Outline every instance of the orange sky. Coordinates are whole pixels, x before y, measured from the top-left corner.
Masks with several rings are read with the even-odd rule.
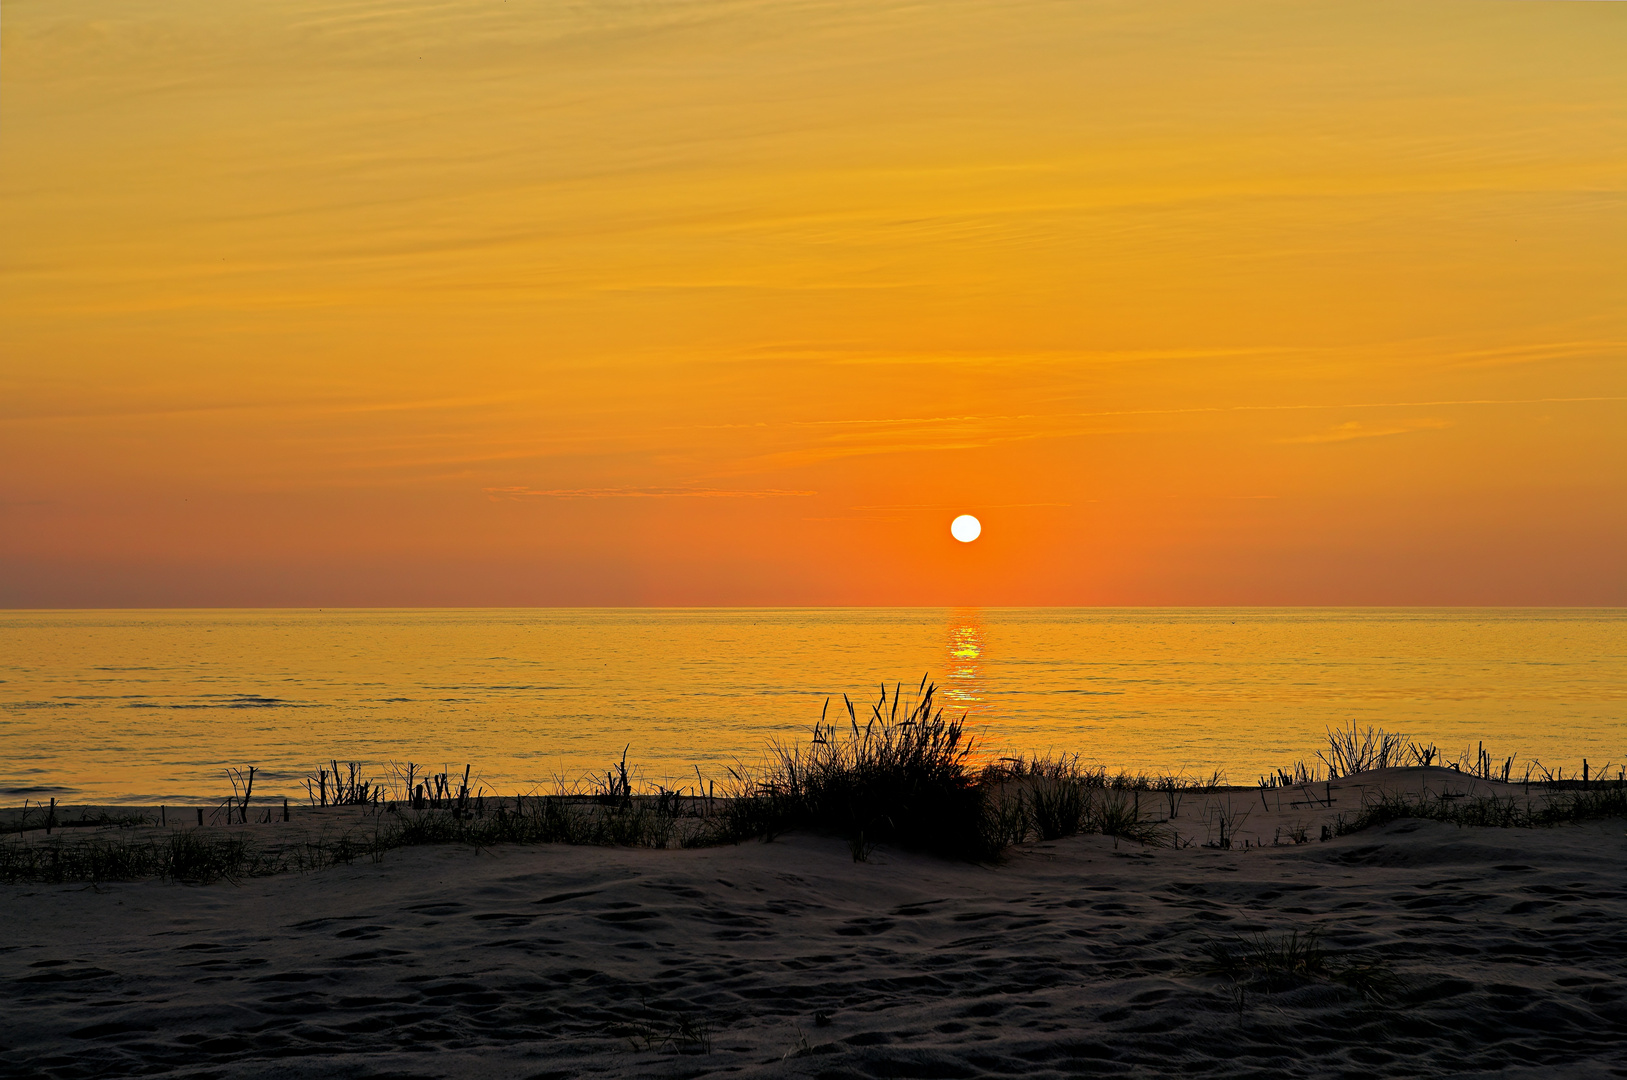
[[[362,2],[358,0],[11,0],[0,56],[0,605],[1627,603],[1627,4],[1595,4],[792,0]],[[959,546],[947,526],[962,511],[984,519],[983,539]]]

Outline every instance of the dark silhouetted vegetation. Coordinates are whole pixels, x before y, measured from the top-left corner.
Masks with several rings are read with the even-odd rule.
[[[1206,960],[1201,969],[1203,974],[1226,978],[1232,1002],[1241,1013],[1249,994],[1274,993],[1318,982],[1342,985],[1370,1002],[1390,1001],[1401,988],[1401,982],[1391,968],[1379,961],[1328,952],[1322,945],[1317,929],[1275,935],[1261,934],[1211,942],[1205,947]]]
[[[153,822],[138,814],[59,817],[57,804],[23,810],[16,840],[0,842],[0,882],[112,881],[151,878],[198,882],[333,866],[420,844],[564,844],[661,848],[705,846],[773,838],[791,828],[842,836],[860,862],[880,843],[962,860],[995,861],[1012,845],[1094,833],[1148,846],[1185,846],[1173,825],[1185,797],[1229,791],[1218,771],[1206,779],[1121,773],[1083,766],[1077,756],[982,758],[964,724],[935,705],[936,688],[923,679],[910,696],[884,686],[861,726],[858,709],[844,696],[848,725],[828,723],[828,708],[804,745],[776,745],[759,769],[731,769],[733,782],[721,797],[701,782],[685,791],[640,785],[628,771],[626,750],[608,771],[553,794],[498,798],[470,784],[471,771],[423,775],[410,762],[388,787],[366,779],[359,764],[333,762],[310,778],[312,805],[361,808],[364,823],[338,836],[301,834],[283,843],[279,834],[182,828],[155,836],[124,832]],[[1407,817],[1467,826],[1540,827],[1627,816],[1627,771],[1583,765],[1580,780],[1531,762],[1524,769],[1525,793],[1492,796],[1461,793],[1375,796],[1322,832],[1325,840]],[[1261,788],[1310,784],[1315,777],[1437,762],[1439,751],[1377,728],[1329,730],[1329,749],[1314,768],[1301,764],[1261,779]],[[1450,766],[1467,777],[1508,780],[1515,758],[1494,759],[1482,745]],[[229,770],[234,791],[223,807],[226,822],[246,826],[255,770]],[[1247,812],[1229,802],[1212,808],[1223,848]],[[64,835],[71,826],[120,827],[116,835]],[[1310,840],[1302,825],[1289,836],[1296,843]],[[403,798],[384,801],[398,787]]]

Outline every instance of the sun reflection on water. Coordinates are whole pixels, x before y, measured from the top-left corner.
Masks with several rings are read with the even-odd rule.
[[[946,651],[946,676],[941,693],[944,707],[956,712],[963,711],[976,715],[982,715],[988,708],[981,668],[985,650],[985,628],[978,609],[957,609],[952,611],[947,628]]]

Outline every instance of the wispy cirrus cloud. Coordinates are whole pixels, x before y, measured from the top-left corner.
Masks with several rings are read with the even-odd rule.
[[[1437,430],[1451,426],[1451,421],[1430,418],[1403,422],[1384,426],[1368,426],[1356,421],[1349,421],[1320,432],[1282,438],[1275,441],[1280,443],[1291,444],[1331,443],[1404,434],[1421,430]]]
[[[1073,504],[1065,502],[1020,502],[996,504],[978,503],[974,505],[965,502],[951,503],[934,503],[855,505],[850,509],[865,511],[941,510],[956,510],[969,508],[979,510],[1042,507],[1067,507]]]
[[[748,425],[764,431],[798,431],[814,433],[811,438],[785,440],[792,443],[752,459],[759,468],[799,467],[842,458],[868,455],[977,449],[999,444],[1058,438],[1111,435],[1143,430],[1140,421],[1190,417],[1328,411],[1373,411],[1432,408],[1478,408],[1544,404],[1627,403],[1624,394],[1516,398],[1449,398],[1417,400],[1254,403],[1062,411],[1052,413],[960,414],[807,419]],[[1280,443],[1327,443],[1402,434],[1413,431],[1449,427],[1451,420],[1433,418],[1413,420],[1387,420],[1370,426],[1353,420],[1323,431],[1275,440]],[[1118,427],[1103,427],[1101,421],[1118,422]]]
[[[775,489],[736,489],[673,487],[626,487],[539,489],[524,486],[484,487],[486,495],[499,499],[550,498],[575,499],[631,498],[751,498],[804,497],[817,495],[811,490]]]

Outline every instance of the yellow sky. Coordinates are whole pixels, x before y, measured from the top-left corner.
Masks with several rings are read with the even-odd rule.
[[[1135,2],[684,0],[658,3],[12,0],[0,60],[0,604],[1055,603],[1627,603],[1627,4]],[[984,538],[958,546],[947,525],[961,511],[983,518]]]

